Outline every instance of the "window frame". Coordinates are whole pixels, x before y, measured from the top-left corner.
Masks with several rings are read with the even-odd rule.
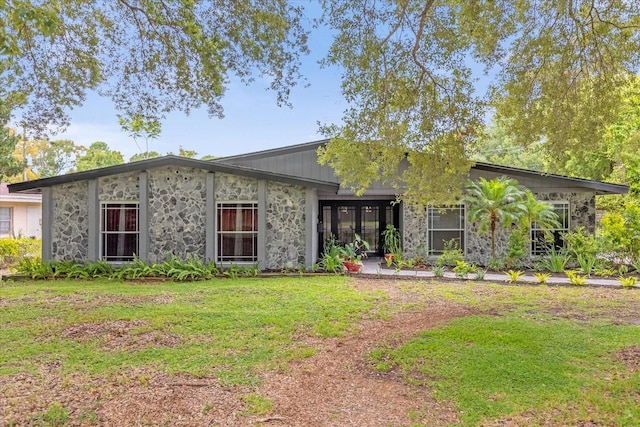
[[[0,237],[11,237],[12,235],[13,226],[14,212],[13,207],[7,206],[2,206],[0,209],[5,209],[8,211],[9,217],[8,219],[2,219],[1,214],[0,217],[0,224],[4,223],[8,223],[7,233],[2,232],[0,226]]]
[[[254,200],[230,200],[228,201],[216,201],[215,210],[216,225],[214,233],[215,253],[215,262],[222,264],[253,264],[259,261],[258,239],[259,233],[259,210],[258,201]],[[226,208],[233,208],[237,209],[242,206],[249,208],[253,211],[251,224],[252,230],[221,230],[221,209]],[[224,235],[231,235],[235,236],[242,235],[249,235],[253,236],[252,251],[252,255],[223,255],[224,247]]]
[[[467,228],[466,230],[467,220],[466,216],[467,212],[466,204],[462,203],[449,206],[428,206],[426,214],[427,242],[427,252],[430,257],[436,257],[441,255],[444,251],[435,251],[433,247],[433,232],[458,232],[459,234],[460,247],[464,255],[466,256],[467,250]],[[450,210],[456,209],[460,214],[458,218],[458,228],[434,228],[432,223],[433,211]]]
[[[140,248],[140,203],[137,201],[100,201],[100,219],[99,242],[99,259],[114,264],[120,264],[132,261],[138,256]],[[111,231],[105,229],[105,215],[108,210],[117,208],[114,207],[118,205],[118,209],[135,209],[136,215],[136,231],[125,230]],[[108,242],[104,240],[107,235],[136,235],[136,247],[132,254],[133,255],[111,256],[106,255]],[[127,258],[125,259],[112,259],[114,258]]]
[[[566,200],[545,200],[544,202],[552,205],[557,215],[558,213],[556,207],[562,206],[565,214],[566,226],[561,223],[561,227],[550,230],[554,235],[558,232],[560,236],[570,231],[571,229],[571,217],[570,202]],[[543,228],[536,228],[536,224],[534,221],[530,227],[530,234],[529,234],[531,242],[529,250],[532,257],[540,257],[548,254],[548,248],[539,244],[535,234],[537,232],[542,232]],[[560,240],[563,248],[565,245],[564,240]],[[554,240],[554,247],[558,246]],[[559,216],[562,220],[562,216]]]

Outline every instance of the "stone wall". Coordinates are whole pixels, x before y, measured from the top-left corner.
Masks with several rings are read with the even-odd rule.
[[[216,189],[216,201],[257,201],[258,188],[256,179],[240,176],[220,173],[216,173],[215,183]]]
[[[56,186],[52,188],[53,211],[51,235],[52,239],[52,258],[58,260],[65,260],[84,261],[88,255],[88,181],[72,183]]]
[[[403,254],[407,257],[414,257],[419,255],[426,250],[427,244],[427,218],[426,211],[422,209],[418,211],[414,206],[408,205],[403,203],[401,207],[402,223],[401,227],[402,235],[402,240]]]
[[[267,186],[266,229],[265,239],[266,243],[266,265],[260,267],[268,269],[294,268],[305,263],[305,250],[306,246],[305,231],[305,205],[306,197],[305,188],[276,182],[268,181]]]
[[[161,262],[174,256],[183,259],[190,255],[203,259],[205,255],[206,239],[206,171],[193,168],[164,167],[150,170],[148,174],[149,196],[149,262]]]
[[[137,202],[139,199],[139,172],[114,175],[98,178],[98,197],[101,202]]]
[[[569,201],[569,211],[570,215],[569,224],[569,229],[574,231],[577,227],[582,226],[592,233],[595,231],[595,195],[592,193],[576,192],[554,192],[550,193],[540,193],[535,195],[539,200],[550,201]],[[466,243],[466,260],[472,263],[485,264],[491,259],[491,238],[489,233],[483,234],[478,233],[477,224],[467,224]],[[496,257],[500,258],[504,257],[508,250],[508,241],[509,233],[503,228],[499,228],[496,233],[495,243],[496,249]],[[528,261],[532,261],[531,257],[527,257]]]

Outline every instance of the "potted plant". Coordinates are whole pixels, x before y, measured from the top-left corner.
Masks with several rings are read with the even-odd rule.
[[[392,224],[388,224],[382,234],[384,242],[385,255],[384,256],[388,263],[394,261],[396,254],[399,254],[401,250],[400,245],[400,233],[398,229]]]
[[[343,264],[347,271],[358,272],[362,267],[362,258],[366,256],[366,251],[370,249],[369,243],[361,239],[360,235],[355,234],[353,242],[347,244],[341,248],[340,253],[343,260]]]

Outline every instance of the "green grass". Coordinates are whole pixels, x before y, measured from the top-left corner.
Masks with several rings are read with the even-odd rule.
[[[251,384],[256,382],[259,370],[276,366],[280,362],[311,355],[314,351],[294,338],[306,334],[322,336],[338,336],[350,330],[354,323],[371,311],[379,294],[357,292],[348,286],[346,279],[333,277],[311,278],[243,279],[187,283],[136,284],[116,282],[87,282],[65,281],[0,283],[0,325],[0,376],[35,370],[44,363],[60,360],[63,372],[84,372],[90,374],[106,374],[138,367],[152,367],[172,373],[186,373],[198,376],[216,375],[224,384]],[[69,335],[71,331],[84,325],[101,328],[102,333]],[[174,338],[169,344],[148,339],[167,336]],[[123,345],[113,345],[113,339],[124,339]],[[118,325],[124,325],[128,328],[121,332]]]
[[[452,402],[459,412],[460,424],[472,426],[507,417],[520,420],[520,424],[542,424],[550,418],[554,425],[576,425],[582,420],[590,420],[598,425],[639,425],[640,409],[636,403],[640,396],[640,372],[630,371],[614,358],[615,351],[640,344],[640,328],[635,324],[620,325],[611,313],[624,308],[627,314],[637,316],[638,295],[622,291],[613,298],[601,298],[605,291],[592,289],[588,291],[565,288],[489,286],[481,288],[473,285],[455,287],[435,284],[423,288],[423,298],[443,298],[473,305],[480,311],[498,309],[502,315],[476,315],[458,319],[440,328],[423,332],[417,337],[397,347],[381,345],[369,354],[373,368],[380,371],[399,370],[407,382],[433,388],[436,399]],[[587,316],[596,320],[584,321]]]

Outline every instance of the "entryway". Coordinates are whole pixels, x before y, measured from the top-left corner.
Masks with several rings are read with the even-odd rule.
[[[344,200],[336,201],[320,201],[320,222],[319,233],[320,253],[322,253],[324,241],[333,235],[339,243],[344,244],[352,242],[356,233],[370,245],[370,256],[383,254],[381,234],[388,224],[392,224],[397,227],[399,226],[399,205],[393,201],[387,200],[349,201]]]

